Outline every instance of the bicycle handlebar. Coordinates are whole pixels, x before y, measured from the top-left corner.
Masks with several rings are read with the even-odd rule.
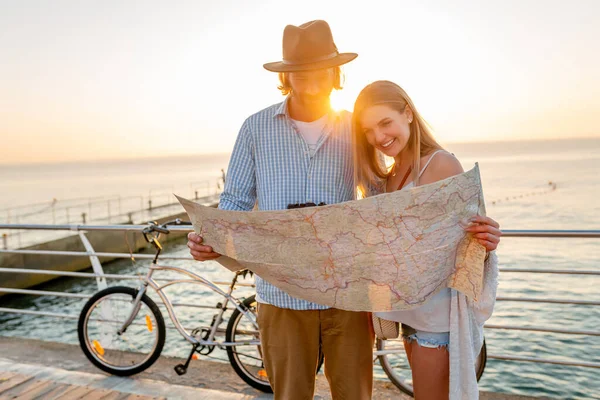
[[[169,234],[170,232],[167,226],[172,225],[192,225],[191,222],[183,221],[177,217],[177,219],[170,221],[164,223],[159,226],[156,221],[149,221],[147,227],[142,230],[143,235],[145,239],[148,243],[157,244],[158,234],[157,236],[151,235],[154,232],[165,234]]]
[[[171,233],[170,232],[164,225],[156,225],[156,223],[151,221],[148,227],[144,228],[142,232],[148,234],[146,233],[157,232],[167,234]]]
[[[191,222],[182,221],[181,219],[177,218],[177,219],[158,225],[156,221],[149,221],[149,225],[141,231],[146,234],[154,232],[157,232],[165,234],[169,234],[170,232],[167,226],[172,225],[192,225]]]

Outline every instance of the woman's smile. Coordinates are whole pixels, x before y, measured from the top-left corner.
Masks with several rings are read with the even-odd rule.
[[[396,139],[394,138],[382,144],[379,145],[383,148],[387,148],[392,145],[395,141]]]

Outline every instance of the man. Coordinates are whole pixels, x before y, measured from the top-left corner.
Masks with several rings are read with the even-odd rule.
[[[337,113],[330,108],[329,97],[332,90],[341,88],[340,66],[356,58],[356,53],[338,53],[328,24],[324,21],[312,21],[299,26],[286,26],[283,36],[283,61],[264,64],[267,70],[279,73],[280,89],[286,97],[285,101],[267,108],[249,117],[242,126],[233,151],[219,208],[228,210],[251,211],[257,202],[259,210],[277,210],[309,205],[337,203],[353,199],[353,164],[351,146],[351,114],[345,111]],[[325,371],[334,399],[370,399],[372,390],[372,339],[369,313],[333,309],[293,297],[256,276],[256,284],[259,322],[264,363],[276,399],[312,399],[320,348],[325,358]],[[221,256],[202,244],[202,238],[192,232],[188,237],[188,248],[197,261],[213,260]]]

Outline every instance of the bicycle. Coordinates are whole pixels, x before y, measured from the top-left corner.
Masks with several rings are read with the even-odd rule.
[[[139,373],[150,367],[159,357],[166,340],[165,323],[161,312],[156,304],[146,293],[149,287],[156,290],[177,330],[193,347],[185,363],[175,366],[176,373],[182,375],[186,373],[194,354],[208,355],[216,348],[225,349],[234,371],[249,385],[264,392],[273,393],[263,363],[257,321],[257,303],[254,295],[242,300],[235,298],[232,294],[238,278],[248,271],[239,271],[235,274],[227,292],[201,276],[181,268],[157,265],[162,246],[158,240],[160,234],[169,234],[168,225],[190,225],[177,220],[159,226],[152,222],[142,233],[146,241],[154,246],[156,253],[147,274],[138,288],[119,286],[107,288],[98,292],[87,301],[80,314],[78,325],[78,335],[81,348],[90,362],[100,369],[113,375],[128,376]],[[179,321],[170,301],[162,289],[178,283],[193,283],[203,285],[225,298],[215,306],[220,310],[213,317],[210,327],[195,329],[189,334]],[[152,278],[155,271],[172,271],[185,275],[190,279],[175,280],[161,286]],[[215,340],[216,335],[223,332],[221,326],[230,301],[234,307],[225,331],[225,341]],[[321,355],[319,369],[324,360]]]
[[[376,349],[374,353],[382,368],[391,382],[403,392],[409,396],[414,397],[414,393],[412,383],[412,373],[410,367],[401,338],[389,340],[384,340],[377,338],[376,343]],[[475,369],[478,382],[484,372],[487,359],[487,350],[485,341],[484,339],[482,348],[478,356],[475,361]],[[394,346],[394,343],[400,343],[400,346]]]

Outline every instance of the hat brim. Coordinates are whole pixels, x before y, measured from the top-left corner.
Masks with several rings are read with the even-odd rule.
[[[312,63],[300,64],[287,64],[280,61],[278,62],[273,62],[264,64],[263,67],[269,71],[274,72],[292,72],[307,71],[330,68],[345,64],[355,59],[359,55],[355,53],[341,53],[336,56],[329,59]]]

